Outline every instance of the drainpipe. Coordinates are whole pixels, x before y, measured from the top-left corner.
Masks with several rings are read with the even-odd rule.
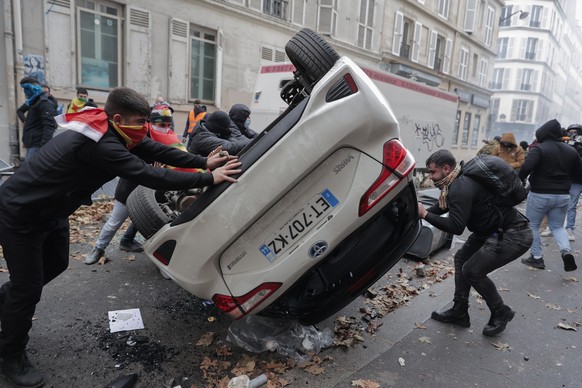
[[[13,107],[13,109],[8,109],[9,135],[10,163],[17,167],[21,164],[20,154],[20,149],[19,130],[16,113],[18,107],[18,103],[16,94],[18,86],[16,79],[23,74],[22,45],[22,30],[20,0],[4,1],[4,15],[5,29],[4,33],[6,53],[7,79],[7,89],[8,107]]]

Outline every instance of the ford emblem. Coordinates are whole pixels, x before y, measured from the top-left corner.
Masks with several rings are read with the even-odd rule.
[[[312,245],[309,250],[309,256],[312,258],[318,258],[322,256],[326,251],[328,247],[328,244],[324,241],[318,241]]]

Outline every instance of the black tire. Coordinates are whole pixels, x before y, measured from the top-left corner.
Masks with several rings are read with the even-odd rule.
[[[310,83],[313,84],[320,80],[333,66],[340,56],[322,37],[312,30],[308,28],[304,28],[291,38],[285,47],[285,50],[287,55],[300,74],[307,78]]]
[[[173,221],[160,207],[155,190],[142,186],[138,186],[128,197],[126,204],[130,218],[137,230],[147,239],[152,236],[165,225]]]

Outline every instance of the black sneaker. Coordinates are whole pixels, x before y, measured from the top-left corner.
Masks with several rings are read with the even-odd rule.
[[[119,247],[122,251],[129,252],[143,252],[143,248],[141,244],[135,240],[129,241],[121,240],[119,246]]]
[[[39,387],[43,385],[43,377],[39,371],[33,367],[27,356],[26,352],[24,350],[15,357],[8,358],[4,358],[2,368],[2,374],[11,382],[19,386],[30,387]]]
[[[104,254],[105,253],[103,249],[98,248],[94,248],[90,254],[86,256],[85,260],[84,261],[85,264],[90,265],[97,263]]]
[[[561,256],[564,263],[564,270],[568,272],[576,270],[577,268],[574,257],[571,252],[572,251],[566,250],[561,251]]]
[[[522,263],[531,267],[539,269],[545,269],[545,264],[543,258],[539,259],[535,259],[531,254],[528,258],[521,259]]]

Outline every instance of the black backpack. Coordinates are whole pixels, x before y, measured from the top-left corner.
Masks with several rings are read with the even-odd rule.
[[[490,189],[496,194],[494,202],[496,206],[508,207],[517,205],[526,199],[527,192],[523,183],[514,169],[509,164],[499,157],[490,155],[479,155],[465,163],[462,170],[463,174],[479,182],[484,186]]]

